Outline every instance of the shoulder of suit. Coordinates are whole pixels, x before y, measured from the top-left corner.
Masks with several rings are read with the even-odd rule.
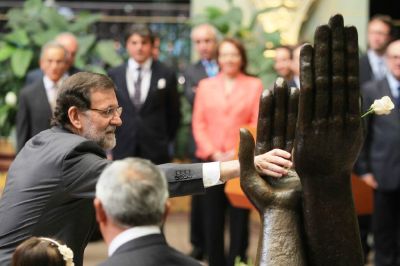
[[[379,88],[383,86],[386,86],[387,82],[387,79],[385,78],[381,80],[371,80],[367,82],[362,85],[362,91],[367,92],[372,91],[376,91],[378,87]]]
[[[115,67],[111,68],[107,71],[108,75],[114,75],[119,73],[123,71],[124,74],[126,72],[127,64],[128,63],[124,63]]]
[[[36,94],[38,89],[45,89],[44,86],[43,79],[39,79],[28,85],[23,87],[20,92],[20,95],[29,94],[35,93]]]

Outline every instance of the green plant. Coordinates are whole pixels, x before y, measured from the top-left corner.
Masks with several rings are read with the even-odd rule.
[[[6,102],[6,95],[18,95],[19,90],[22,88],[27,71],[37,67],[41,48],[45,43],[51,40],[58,34],[62,32],[70,32],[76,35],[80,45],[75,64],[79,68],[89,71],[105,73],[104,64],[112,66],[119,65],[122,61],[119,55],[115,52],[112,40],[98,40],[92,30],[93,24],[100,20],[101,15],[82,12],[78,14],[70,20],[58,13],[56,8],[46,6],[42,0],[28,0],[24,2],[23,7],[10,9],[7,14],[7,23],[6,27],[8,32],[0,36],[0,136],[8,136],[15,124],[16,104],[11,101]],[[9,96],[8,99],[14,98]]]
[[[245,46],[249,64],[247,69],[248,73],[259,77],[263,82],[265,88],[271,84],[272,84],[276,76],[275,72],[273,69],[273,58],[263,56],[266,49],[270,49],[279,45],[280,43],[280,32],[267,33],[261,29],[257,23],[257,16],[274,8],[268,8],[256,11],[252,15],[247,26],[243,24],[243,13],[241,8],[233,4],[232,0],[227,0],[228,6],[226,10],[219,8],[210,6],[205,9],[204,13],[192,19],[191,24],[196,25],[202,23],[209,23],[215,26],[224,37],[232,37],[237,38],[242,41]]]

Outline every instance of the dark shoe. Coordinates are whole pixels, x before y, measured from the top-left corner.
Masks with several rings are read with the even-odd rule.
[[[197,260],[203,260],[204,256],[204,254],[203,250],[197,247],[194,247],[190,253],[189,256]]]

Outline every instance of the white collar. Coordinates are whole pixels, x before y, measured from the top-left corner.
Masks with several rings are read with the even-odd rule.
[[[160,234],[161,232],[160,227],[156,225],[152,225],[148,226],[139,226],[131,228],[128,229],[117,235],[111,242],[108,248],[108,257],[112,256],[115,251],[121,246],[126,243],[134,239],[136,239],[143,236],[154,234]]]
[[[151,57],[147,59],[143,64],[139,65],[134,59],[130,58],[129,57],[128,64],[128,68],[132,70],[136,71],[138,67],[141,67],[143,71],[144,70],[146,71],[151,69],[151,66],[153,61]]]
[[[64,80],[69,76],[66,73],[56,82],[53,81],[46,75],[43,76],[43,81],[45,89],[50,90],[48,89],[53,89],[55,86],[60,87],[60,86]]]

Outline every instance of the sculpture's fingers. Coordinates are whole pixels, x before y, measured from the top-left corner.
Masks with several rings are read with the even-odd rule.
[[[265,90],[262,95],[260,99],[258,120],[257,127],[257,134],[256,149],[255,153],[256,155],[265,153],[271,149],[271,133],[273,114],[273,96],[271,90]]]
[[[330,91],[329,93],[330,85],[330,66],[331,54],[330,56],[331,48],[331,30],[327,25],[323,25],[318,27],[315,33],[314,46],[314,53],[315,75],[315,105],[314,118],[319,124],[327,119],[328,114],[330,99]]]
[[[358,38],[357,29],[353,26],[345,28],[346,52],[347,66],[346,65],[347,73],[347,99],[346,110],[349,115],[359,119],[360,116],[360,99],[359,74],[359,69],[358,46]]]
[[[275,83],[274,88],[274,114],[272,132],[272,148],[275,149],[275,148],[284,149],[285,147],[285,140],[287,111],[288,93],[287,85],[283,78],[278,78]]]
[[[314,53],[313,47],[309,44],[305,44],[302,48],[300,54],[300,86],[299,107],[298,112],[297,133],[304,134],[307,128],[311,126],[312,119],[314,106],[313,107],[314,87],[314,75],[313,70],[314,66],[313,51]]]
[[[331,118],[333,118],[335,122],[335,126],[340,127],[343,125],[343,121],[344,107],[347,101],[345,94],[346,75],[345,56],[345,42],[343,18],[341,15],[335,15],[330,19],[329,24],[331,28],[332,36],[332,53],[332,76],[331,93],[332,97],[331,106]]]
[[[298,114],[299,96],[299,89],[292,87],[290,90],[288,105],[287,110],[287,118],[286,129],[285,150],[289,152],[293,149],[293,146],[295,135],[296,126]]]
[[[240,132],[239,157],[240,169],[240,173],[241,179],[244,178],[255,175],[257,173],[254,164],[254,151],[255,145],[253,137],[251,133],[246,129],[241,127]]]

